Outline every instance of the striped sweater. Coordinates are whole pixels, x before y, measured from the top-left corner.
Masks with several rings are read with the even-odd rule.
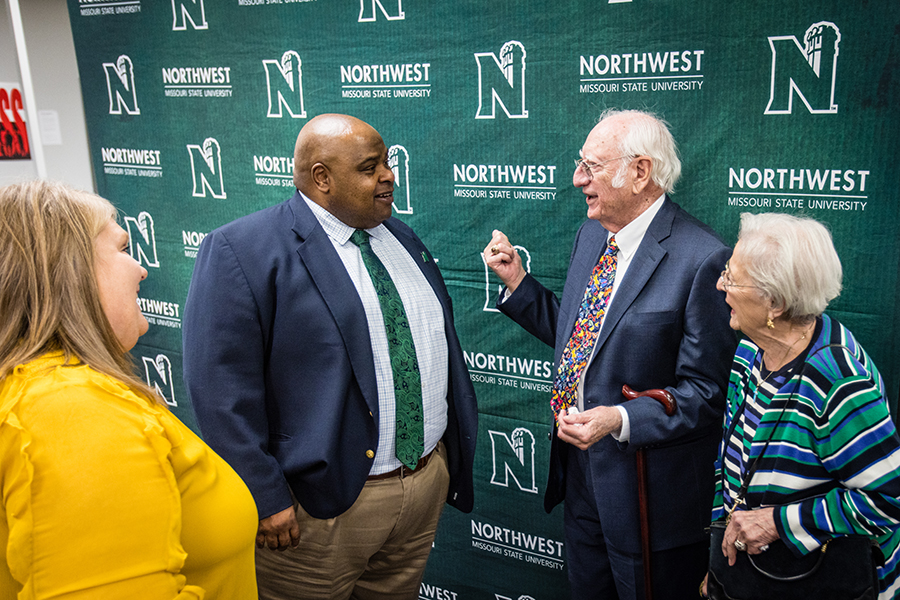
[[[850,332],[835,320],[824,314],[805,360],[769,399],[762,393],[757,400],[765,409],[745,452],[751,463],[771,438],[750,485],[746,500],[749,507],[776,506],[774,516],[780,538],[799,556],[811,552],[832,537],[849,534],[868,535],[879,542],[886,564],[878,570],[881,588],[879,599],[900,598],[900,442],[884,396],[884,385],[877,368]],[[730,376],[724,431],[728,431],[741,403],[756,397],[761,355],[760,348],[745,338],[738,347]],[[716,464],[716,490],[712,518],[721,518],[741,484],[740,461],[723,460],[723,456],[734,455],[735,444],[723,439]],[[743,427],[737,426],[732,438],[742,435]],[[723,489],[723,464],[726,482]],[[843,347],[825,347],[835,343]]]

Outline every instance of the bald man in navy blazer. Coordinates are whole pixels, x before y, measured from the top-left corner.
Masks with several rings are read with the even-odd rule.
[[[650,540],[655,600],[695,598],[707,568],[709,516],[714,489],[713,468],[721,426],[729,368],[736,345],[723,295],[714,286],[731,252],[711,230],[685,212],[667,196],[681,172],[673,138],[662,120],[638,111],[612,111],[605,114],[586,139],[572,181],[586,196],[588,219],[577,233],[561,301],[523,269],[519,256],[503,232],[496,231],[485,250],[485,260],[506,285],[497,308],[554,349],[557,368],[571,336],[593,270],[615,236],[618,262],[610,296],[588,364],[577,383],[577,410],[562,410],[552,439],[550,472],[544,505],[548,511],[565,499],[566,554],[572,598],[645,598],[635,462],[636,449],[643,449],[648,464]],[[665,388],[676,399],[677,411],[670,418],[656,400],[644,397],[626,402],[621,390],[624,383],[638,390]]]
[[[474,505],[472,472],[477,428],[475,395],[455,331],[450,297],[432,255],[408,226],[391,217],[394,178],[381,136],[368,124],[346,115],[322,115],[309,121],[300,132],[295,150],[294,179],[298,192],[286,202],[230,223],[208,235],[200,246],[183,319],[185,381],[205,440],[236,469],[253,493],[260,515],[256,566],[261,598],[415,598],[444,502],[468,513]],[[420,372],[424,417],[424,447],[416,468],[405,467],[394,455],[394,392],[386,334],[378,297],[358,248],[350,239],[355,230],[365,230],[372,248],[394,282],[408,316]]]

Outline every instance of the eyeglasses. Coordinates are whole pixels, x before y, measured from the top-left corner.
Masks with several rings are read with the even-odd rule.
[[[751,285],[742,285],[734,283],[734,281],[731,276],[728,269],[730,260],[725,263],[725,269],[720,273],[720,277],[724,291],[728,292],[732,288],[755,288],[759,289],[759,286]]]
[[[594,175],[593,170],[599,168],[608,163],[613,161],[625,158],[633,158],[630,156],[624,155],[618,157],[612,158],[596,163],[591,163],[585,158],[574,159],[576,167],[576,172],[580,169],[588,178],[592,180]]]

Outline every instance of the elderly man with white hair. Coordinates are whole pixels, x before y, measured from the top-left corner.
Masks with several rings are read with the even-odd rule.
[[[557,371],[551,403],[558,426],[553,428],[550,473],[544,506],[548,511],[565,498],[565,541],[572,598],[646,598],[635,452],[642,450],[649,485],[648,520],[653,589],[656,600],[696,597],[698,581],[707,570],[708,537],[704,530],[715,489],[711,469],[720,435],[729,363],[737,341],[727,325],[727,305],[714,283],[731,250],[706,226],[695,219],[668,198],[682,170],[673,138],[664,122],[646,112],[614,111],[605,113],[584,142],[572,179],[585,195],[588,219],[577,232],[561,300],[525,271],[516,251],[505,234],[496,230],[484,253],[488,264],[506,285],[497,307],[546,344],[554,346]],[[624,401],[623,384],[636,390],[663,389],[678,406],[671,416],[650,396]]]

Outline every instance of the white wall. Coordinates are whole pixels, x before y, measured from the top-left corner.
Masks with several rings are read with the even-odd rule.
[[[43,145],[48,179],[66,182],[80,189],[96,191],[91,168],[79,77],[66,0],[19,0],[37,111],[54,111],[58,116],[61,145]],[[7,0],[0,0],[0,81],[22,83]],[[0,160],[0,184],[36,177],[37,171],[33,160]],[[39,143],[31,126],[39,117],[28,113],[27,118],[29,125],[29,140],[32,145]]]

